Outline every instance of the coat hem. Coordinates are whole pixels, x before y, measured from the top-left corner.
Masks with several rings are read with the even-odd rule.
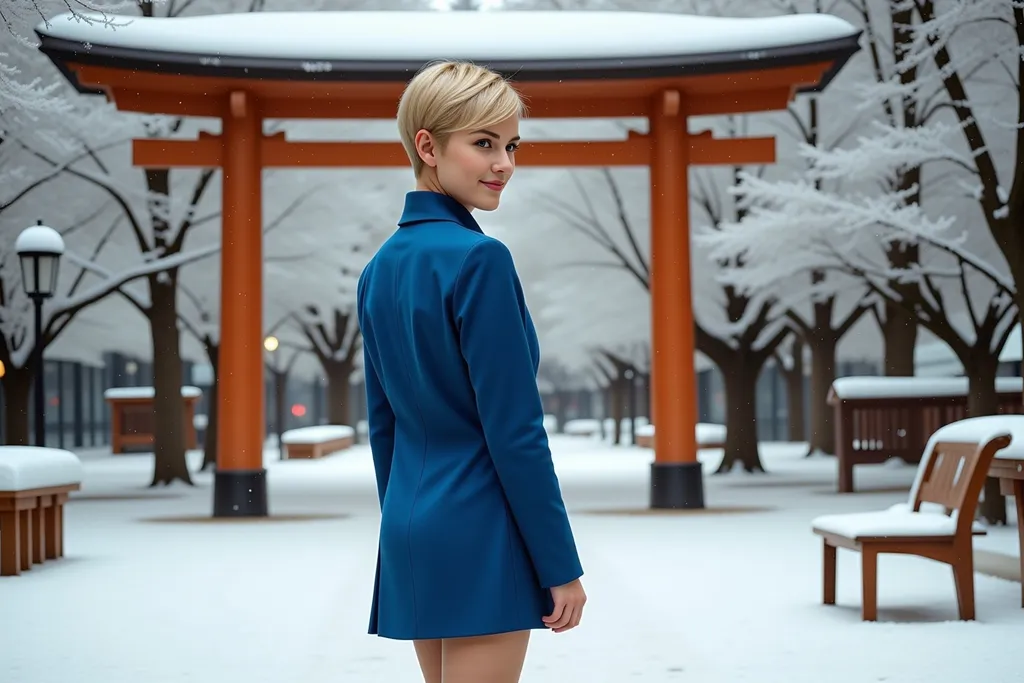
[[[450,638],[473,637],[504,634],[528,630],[549,630],[543,623],[534,622],[529,625],[491,629],[467,631],[458,631],[460,630],[430,632],[416,635],[398,634],[376,633],[371,630],[367,633],[381,638],[400,641],[427,640]]]

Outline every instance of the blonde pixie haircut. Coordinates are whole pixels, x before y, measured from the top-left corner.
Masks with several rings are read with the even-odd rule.
[[[415,137],[419,130],[426,130],[432,134],[442,150],[452,134],[460,131],[484,128],[501,122],[514,115],[524,117],[527,111],[520,95],[503,76],[488,68],[463,61],[444,61],[426,64],[408,84],[399,102],[397,120],[401,140],[413,167],[414,174],[418,178],[423,170],[424,164],[415,147]]]

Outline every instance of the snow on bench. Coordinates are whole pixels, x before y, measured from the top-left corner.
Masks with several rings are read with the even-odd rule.
[[[319,458],[332,453],[350,448],[355,442],[355,429],[346,425],[320,425],[299,428],[285,431],[281,437],[282,446],[285,447],[285,459],[304,459]]]
[[[895,377],[873,376],[855,376],[835,379],[830,392],[839,400],[856,399],[913,398],[966,396],[968,391],[968,379],[964,377]],[[1024,387],[1024,379],[1017,377],[1000,377],[995,380],[997,393],[1021,392]]]
[[[726,437],[726,429],[725,425],[710,423],[697,423],[695,433],[698,448],[724,448]],[[637,428],[636,446],[648,448],[653,448],[655,430],[654,425],[648,424]]]
[[[601,422],[596,419],[574,419],[566,421],[563,427],[563,433],[568,435],[577,436],[593,436],[601,433]]]
[[[55,559],[63,556],[63,509],[70,491],[79,490],[83,475],[83,468],[77,456],[68,451],[60,449],[16,446],[0,446],[0,576],[16,575],[47,559]]]
[[[973,519],[981,491],[995,455],[1019,438],[1024,438],[1024,417],[1015,415],[969,418],[940,427],[930,437],[924,450],[908,500],[883,510],[823,515],[811,520],[812,531],[824,538],[824,604],[836,604],[836,551],[840,547],[858,551],[862,554],[863,594],[862,619],[876,620],[877,556],[882,553],[916,554],[953,566],[960,617],[966,621],[974,618],[972,535],[985,534],[984,527]],[[1017,442],[1015,450],[1024,444]]]
[[[108,400],[122,400],[151,399],[155,399],[155,389],[151,386],[141,386],[139,387],[121,387],[111,388],[104,391],[104,398]],[[181,394],[183,398],[197,398],[202,395],[202,391],[199,387],[186,385],[181,387]]]
[[[1012,440],[1010,444],[996,453],[994,458],[1019,459],[1024,458],[1024,415],[1014,414],[1003,414],[964,419],[939,428],[930,438],[926,450],[930,450],[934,443],[941,441],[948,441],[982,443],[999,434],[1009,434]],[[915,490],[919,485],[919,478],[914,484]]]

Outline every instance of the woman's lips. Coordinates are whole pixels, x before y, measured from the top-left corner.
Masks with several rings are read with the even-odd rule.
[[[493,191],[499,192],[503,189],[504,185],[503,183],[490,182],[484,181],[480,182]]]

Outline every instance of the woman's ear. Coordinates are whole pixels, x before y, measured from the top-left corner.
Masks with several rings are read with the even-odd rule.
[[[416,133],[415,142],[415,146],[419,156],[426,166],[433,167],[437,166],[436,154],[437,148],[436,141],[429,131],[422,129]]]

